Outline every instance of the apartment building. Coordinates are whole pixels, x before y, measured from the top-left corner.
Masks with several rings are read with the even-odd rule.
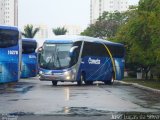
[[[0,0],[0,23],[1,25],[5,25],[18,26],[18,0]]]
[[[92,24],[96,22],[97,21],[97,17],[98,19],[100,15],[101,16],[104,11],[110,12],[114,12],[117,11],[122,12],[128,10],[129,6],[129,0],[91,0],[90,3],[90,23]]]

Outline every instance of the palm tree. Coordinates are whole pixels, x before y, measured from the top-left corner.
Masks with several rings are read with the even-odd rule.
[[[67,28],[66,30],[63,26],[62,28],[58,27],[54,29],[52,29],[52,30],[55,35],[65,35],[67,32]]]
[[[41,28],[33,28],[33,25],[27,24],[24,28],[24,32],[22,32],[22,35],[27,38],[34,38],[34,37],[40,29]]]

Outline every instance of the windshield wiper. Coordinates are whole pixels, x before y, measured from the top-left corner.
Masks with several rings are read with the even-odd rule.
[[[46,65],[47,70],[51,62],[52,58],[53,57],[51,57]]]
[[[53,54],[55,53],[51,54],[51,56],[49,60],[46,64],[46,66],[45,64],[46,69],[52,69],[55,68],[54,62],[52,62],[55,57],[55,54]],[[51,66],[50,68],[49,68],[50,64]],[[51,63],[52,63],[53,64],[51,64]]]
[[[60,64],[59,53],[57,49],[57,60],[59,64],[59,68],[61,68],[61,62]]]

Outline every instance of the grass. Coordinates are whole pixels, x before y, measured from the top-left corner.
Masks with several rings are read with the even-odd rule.
[[[160,90],[160,80],[147,80],[141,79],[143,80],[138,80],[135,78],[124,78],[123,82],[124,80],[124,82],[133,83],[138,83],[138,84],[152,88]]]

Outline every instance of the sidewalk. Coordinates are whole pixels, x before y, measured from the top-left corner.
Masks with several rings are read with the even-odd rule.
[[[115,82],[126,85],[131,85],[137,88],[144,89],[142,90],[152,91],[152,92],[160,94],[160,90],[152,88],[138,84],[139,83],[132,83],[121,81],[115,80]]]

